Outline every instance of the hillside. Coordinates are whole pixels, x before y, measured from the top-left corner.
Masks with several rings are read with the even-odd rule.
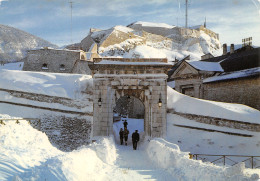
[[[33,35],[18,29],[8,26],[4,25],[0,25],[0,61],[9,62],[18,61],[23,58],[24,58],[25,55],[27,50],[32,49],[44,47],[51,47],[56,48],[57,46],[51,43]]]
[[[89,35],[82,40],[80,44],[84,51],[88,51],[94,42],[99,46],[99,54],[104,57],[108,56],[130,58],[168,58],[169,61],[173,61],[176,59],[174,58],[181,59],[190,54],[192,60],[199,60],[202,55],[210,53],[215,56],[221,55],[222,51],[222,47],[220,42],[217,37],[207,33],[206,31],[191,29],[187,29],[169,25],[162,23],[136,22],[126,26],[117,26],[107,29],[107,30],[91,29]]]

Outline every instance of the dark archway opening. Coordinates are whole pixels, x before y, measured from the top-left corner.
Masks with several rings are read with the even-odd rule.
[[[143,102],[137,98],[133,96],[130,96],[126,95],[116,100],[116,104],[114,108],[113,109],[114,114],[113,121],[113,128],[114,134],[116,141],[119,145],[120,139],[119,132],[121,128],[124,129],[124,121],[127,121],[127,128],[129,131],[128,140],[128,144],[132,144],[132,138],[131,140],[132,133],[137,129],[140,135],[140,139],[144,134],[144,122],[145,108]]]

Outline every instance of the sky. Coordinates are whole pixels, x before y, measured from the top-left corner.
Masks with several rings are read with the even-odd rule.
[[[0,24],[11,26],[22,30],[44,39],[59,46],[80,42],[83,38],[87,36],[90,28],[107,29],[117,25],[121,25],[126,26],[136,21],[143,21],[159,23],[166,23],[170,25],[185,26],[185,0],[100,0],[0,0]],[[188,7],[188,26],[193,26],[203,24],[206,18],[207,28],[219,34],[221,43],[233,44],[241,44],[243,38],[252,37],[253,45],[260,46],[260,0],[189,0]],[[71,17],[71,7],[69,1],[72,1],[72,20]]]

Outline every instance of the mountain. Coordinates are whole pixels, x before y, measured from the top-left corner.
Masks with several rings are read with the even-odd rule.
[[[25,55],[27,50],[32,49],[44,47],[50,47],[57,48],[57,46],[47,41],[28,33],[18,29],[8,26],[4,25],[0,25],[0,61],[9,62],[18,61],[23,58],[24,58]]]
[[[139,21],[126,26],[116,26],[106,30],[90,29],[88,36],[83,39],[79,44],[84,51],[89,51],[95,42],[98,46],[99,54],[104,57],[110,56],[114,57],[133,58],[168,58],[169,61],[174,61],[175,58],[180,59],[190,55],[191,60],[199,60],[202,55],[210,53],[215,56],[218,56],[222,54],[222,47],[219,39],[218,34],[200,25],[193,28],[188,29],[180,27],[168,25],[164,23],[157,23],[143,22]]]

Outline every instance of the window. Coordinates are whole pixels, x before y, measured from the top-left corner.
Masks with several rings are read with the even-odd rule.
[[[60,70],[64,71],[65,69],[65,65],[63,64],[60,65]]]
[[[185,85],[187,86],[182,86],[181,89],[181,93],[189,96],[194,97],[195,95],[194,96],[195,91],[194,93],[194,89],[193,85]]]
[[[48,66],[45,62],[42,66],[43,71],[44,70],[48,70]]]

